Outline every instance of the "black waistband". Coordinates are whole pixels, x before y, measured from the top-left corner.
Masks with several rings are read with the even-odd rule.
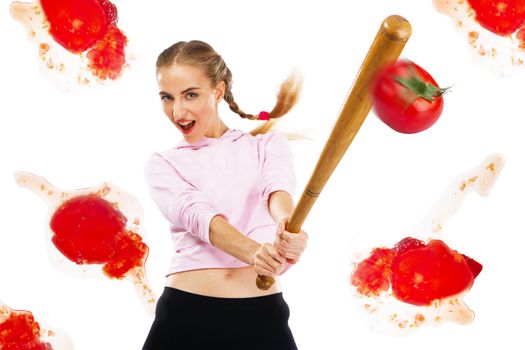
[[[284,302],[282,292],[280,292],[264,296],[247,297],[239,298],[218,297],[208,296],[193,293],[170,287],[164,287],[164,295],[169,299],[174,299],[180,302],[197,303],[203,305],[231,307],[239,307],[237,308],[251,307],[264,308],[266,306]]]

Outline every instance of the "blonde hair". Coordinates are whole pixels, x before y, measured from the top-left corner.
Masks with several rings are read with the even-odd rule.
[[[228,103],[230,109],[241,117],[247,119],[254,120],[258,120],[258,115],[245,113],[238,105],[235,100],[232,91],[232,74],[221,56],[208,44],[197,40],[193,40],[188,42],[182,41],[176,43],[162,51],[158,56],[156,64],[157,71],[161,68],[169,66],[175,63],[183,65],[189,65],[201,68],[211,82],[215,86],[223,80],[225,84],[224,100]],[[271,130],[275,124],[276,119],[281,117],[288,113],[298,101],[300,92],[302,85],[302,79],[298,74],[292,73],[281,85],[277,97],[276,103],[272,110],[268,113],[270,120],[257,127],[250,132],[253,135],[262,134]]]

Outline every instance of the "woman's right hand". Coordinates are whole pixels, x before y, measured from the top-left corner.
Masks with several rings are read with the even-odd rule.
[[[285,269],[287,265],[287,261],[285,257],[281,256],[274,246],[269,243],[263,243],[259,248],[254,255],[253,264],[255,272],[259,275],[268,276],[274,277],[280,275]]]

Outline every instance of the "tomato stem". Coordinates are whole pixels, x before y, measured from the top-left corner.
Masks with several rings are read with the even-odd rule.
[[[411,91],[416,94],[416,98],[420,97],[430,102],[433,102],[442,97],[442,95],[449,91],[450,87],[444,88],[439,87],[432,84],[428,82],[423,81],[418,75],[412,75],[407,78],[395,77],[395,80]]]

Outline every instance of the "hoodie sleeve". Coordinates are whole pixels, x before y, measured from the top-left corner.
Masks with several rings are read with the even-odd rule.
[[[150,157],[145,166],[145,177],[152,198],[162,213],[170,222],[174,231],[186,231],[204,241],[210,244],[209,232],[210,224],[213,217],[220,215],[227,219],[225,215],[220,213],[211,199],[204,193],[200,191],[182,177],[176,169],[161,155],[157,153]]]
[[[262,155],[262,198],[267,201],[271,193],[280,190],[288,192],[293,196],[295,191],[296,183],[296,179],[294,169],[294,163],[291,149],[285,135],[278,133],[269,133],[262,136],[260,151]]]

